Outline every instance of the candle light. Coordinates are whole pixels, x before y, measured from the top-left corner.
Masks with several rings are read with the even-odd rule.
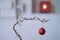
[[[45,3],[43,6],[44,11],[46,8],[47,10],[47,5]]]
[[[50,13],[51,11],[51,2],[49,1],[41,1],[40,4],[40,12],[43,13]]]

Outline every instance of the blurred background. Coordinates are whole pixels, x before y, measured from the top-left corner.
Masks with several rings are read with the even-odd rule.
[[[32,11],[33,8],[32,8],[32,0],[18,0],[18,1],[15,0],[0,0],[0,40],[19,40],[19,38],[17,38],[17,35],[14,33],[14,31],[13,31],[13,25],[16,23],[16,7],[17,7],[22,4],[22,5],[25,5],[25,11],[22,10],[22,16],[26,17],[26,18],[31,18],[31,17],[34,17],[34,16],[39,17],[40,19],[51,19],[49,22],[43,24],[42,22],[36,21],[35,20],[34,21],[25,21],[21,23],[21,28],[20,25],[16,25],[17,27],[16,28],[19,34],[21,35],[23,40],[60,40],[60,5],[59,4],[60,4],[60,0],[50,0],[53,6],[54,6],[54,10],[56,11],[50,14],[41,14],[37,12],[37,13],[34,13]],[[45,28],[46,32],[45,35],[41,35],[38,33],[39,28],[41,28],[43,26]],[[39,1],[39,0],[36,1]],[[22,8],[23,9],[23,7]],[[17,2],[18,2],[18,3]],[[37,2],[38,3],[38,2]],[[17,3],[17,4],[16,3]],[[20,7],[19,8],[20,8]]]

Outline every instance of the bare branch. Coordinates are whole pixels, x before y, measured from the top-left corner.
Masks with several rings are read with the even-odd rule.
[[[13,25],[13,29],[15,33],[19,38],[21,40],[22,40],[21,35],[19,35],[16,29],[15,30],[17,23],[18,25],[18,21]]]
[[[13,25],[13,29],[16,35],[18,36],[20,40],[22,40],[21,35],[20,36],[15,28],[17,28],[15,26],[19,23],[21,23],[26,20],[32,20],[30,21],[34,20],[37,20],[43,23],[46,23],[52,19],[47,19],[49,20],[45,19],[42,19],[42,20],[38,17],[34,17],[30,18],[22,17],[22,15],[20,14],[22,14],[21,10],[17,9],[16,8],[17,14],[16,18],[17,16],[17,22]],[[20,18],[19,19],[19,17],[20,17]]]

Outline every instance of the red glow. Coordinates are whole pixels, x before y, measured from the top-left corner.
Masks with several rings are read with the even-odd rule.
[[[40,12],[43,13],[50,13],[51,11],[51,2],[49,1],[41,1],[40,4]]]

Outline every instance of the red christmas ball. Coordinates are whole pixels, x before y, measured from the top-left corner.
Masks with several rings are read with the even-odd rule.
[[[40,35],[44,35],[46,31],[45,30],[43,27],[39,29],[39,33]]]

